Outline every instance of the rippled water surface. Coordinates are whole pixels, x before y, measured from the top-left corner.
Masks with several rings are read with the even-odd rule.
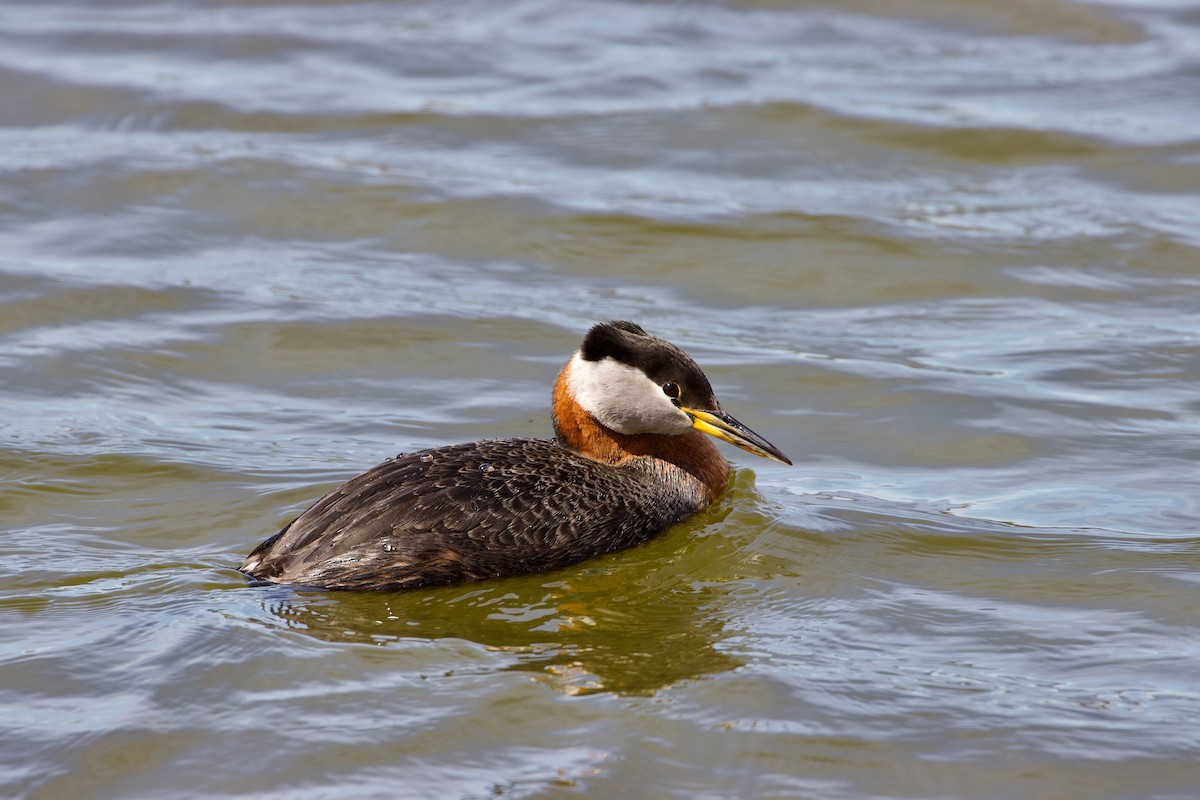
[[[1200,797],[1200,7],[1186,0],[734,3],[31,2],[0,5],[0,796],[19,798],[1087,798]],[[731,450],[737,482],[717,506],[642,547],[559,572],[407,594],[344,594],[249,586],[233,568],[252,547],[338,482],[398,451],[484,437],[549,435],[548,386],[585,329],[604,318],[629,318],[687,348],[706,369],[726,407],[793,457],[792,469]]]

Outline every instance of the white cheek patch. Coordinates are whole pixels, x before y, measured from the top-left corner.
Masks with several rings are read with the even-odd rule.
[[[567,377],[567,386],[577,403],[606,427],[623,434],[654,433],[677,435],[691,429],[691,419],[670,401],[659,386],[638,369],[607,358],[597,362],[586,361],[577,352],[572,359]]]

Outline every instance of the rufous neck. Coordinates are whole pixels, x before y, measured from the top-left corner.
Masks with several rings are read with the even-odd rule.
[[[558,375],[553,392],[552,415],[554,429],[560,445],[603,463],[619,465],[635,457],[653,457],[675,465],[704,483],[710,502],[725,492],[729,481],[729,465],[710,438],[697,431],[689,431],[681,435],[645,434],[622,434],[601,424],[573,398],[568,388],[569,362]]]

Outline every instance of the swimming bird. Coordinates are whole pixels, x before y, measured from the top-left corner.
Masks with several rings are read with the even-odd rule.
[[[596,324],[560,372],[553,388],[552,417],[556,439],[509,438],[450,445],[393,457],[336,488],[251,552],[238,569],[257,581],[330,589],[402,589],[537,572],[567,566],[599,555],[632,547],[709,506],[728,488],[731,467],[706,433],[764,458],[791,465],[781,451],[722,410],[704,373],[682,349],[625,320]]]

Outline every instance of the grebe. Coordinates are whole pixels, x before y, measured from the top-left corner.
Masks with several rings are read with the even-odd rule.
[[[704,373],[683,350],[628,321],[614,321],[593,326],[554,382],[552,414],[556,439],[501,439],[444,446],[392,458],[335,489],[252,552],[238,569],[259,581],[331,589],[402,589],[529,573],[558,568],[635,545],[712,504],[728,487],[731,467],[705,433],[763,457],[791,465],[781,451],[722,410]]]

